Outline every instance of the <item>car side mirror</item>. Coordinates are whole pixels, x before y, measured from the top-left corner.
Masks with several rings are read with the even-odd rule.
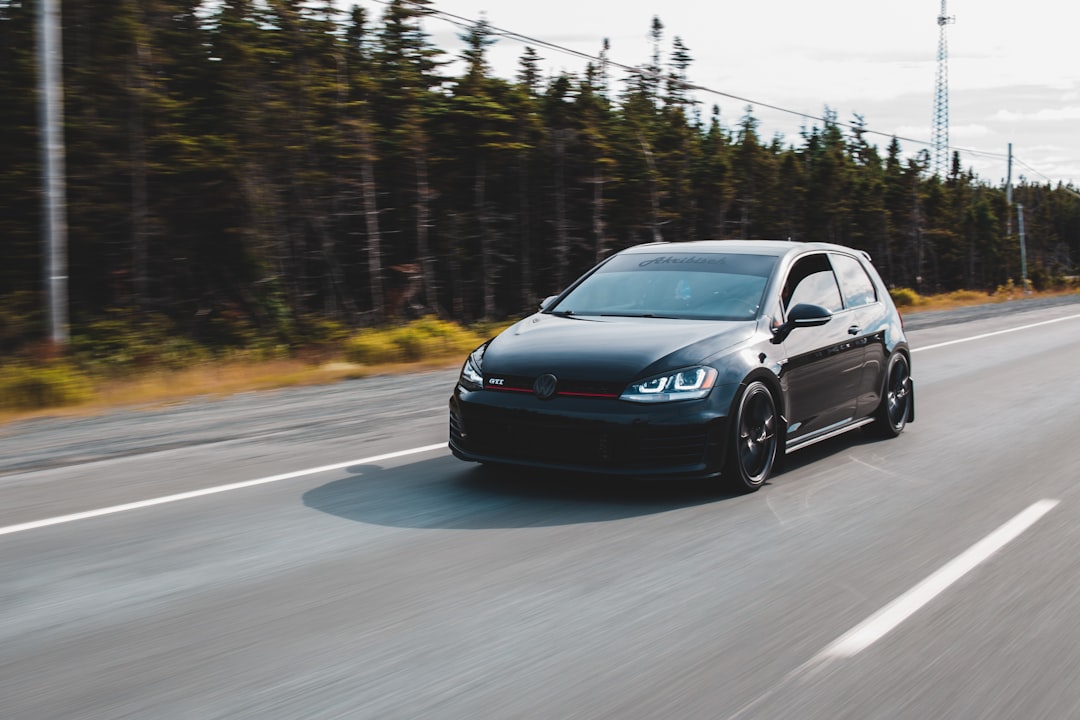
[[[549,307],[558,296],[559,295],[552,295],[547,297],[539,303],[539,310],[543,311],[544,310]]]
[[[787,322],[777,327],[774,331],[773,342],[777,344],[784,341],[794,329],[799,328],[820,326],[828,323],[832,319],[832,314],[827,308],[817,305],[806,303],[800,303],[789,309]]]

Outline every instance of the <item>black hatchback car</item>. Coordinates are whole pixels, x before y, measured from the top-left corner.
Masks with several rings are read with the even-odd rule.
[[[539,310],[473,351],[466,361],[450,401],[450,448],[457,457],[471,461],[640,476],[707,478],[722,476],[735,491],[756,491],[766,480],[783,454],[868,424],[883,437],[896,437],[915,416],[909,351],[900,316],[867,254],[841,246],[774,241],[708,241],[641,245],[619,252],[596,266],[559,295],[546,299]]]

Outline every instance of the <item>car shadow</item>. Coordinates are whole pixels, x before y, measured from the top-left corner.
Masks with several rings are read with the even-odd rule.
[[[441,457],[390,469],[373,466],[347,467],[350,476],[317,487],[303,494],[303,504],[313,509],[357,522],[396,527],[435,529],[482,529],[538,527],[605,522],[662,513],[735,497],[724,491],[718,481],[644,480],[553,471],[490,467],[462,463],[452,458]]]
[[[475,465],[444,456],[389,469],[374,465],[356,465],[346,469],[350,476],[317,487],[302,495],[306,507],[356,522],[395,527],[433,529],[487,529],[541,527],[617,521],[743,497],[755,498],[725,491],[722,480],[696,481],[665,479],[643,479],[548,470]],[[768,493],[771,487],[796,477],[801,469],[843,451],[887,441],[858,430],[824,441],[787,456],[758,494]]]

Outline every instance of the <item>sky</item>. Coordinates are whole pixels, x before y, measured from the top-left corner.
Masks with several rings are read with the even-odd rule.
[[[800,145],[799,128],[821,123],[761,106],[770,105],[820,118],[828,106],[842,123],[861,115],[869,129],[881,134],[867,137],[884,152],[892,135],[926,142],[922,145],[900,141],[906,154],[927,148],[931,139],[939,37],[940,0],[761,0],[737,2],[730,0],[434,0],[434,9],[473,21],[484,15],[492,26],[595,56],[608,38],[610,60],[632,66],[648,64],[653,53],[649,33],[654,16],[664,25],[662,48],[665,60],[678,36],[694,58],[688,72],[691,83],[753,101],[760,134],[767,141],[780,133],[790,145]],[[948,0],[947,15],[956,19],[947,26],[950,145],[961,152],[961,163],[991,185],[1006,181],[1008,144],[1014,148],[1013,182],[1080,184],[1080,4],[1074,0]],[[495,75],[513,79],[526,42],[503,38],[489,52]],[[460,27],[433,17],[425,20],[425,31],[437,47],[455,56],[462,47]],[[749,103],[712,93],[700,93],[704,113],[719,104],[722,124],[734,129]],[[581,73],[586,60],[538,46],[544,74]],[[378,0],[351,0],[379,19],[386,5]]]

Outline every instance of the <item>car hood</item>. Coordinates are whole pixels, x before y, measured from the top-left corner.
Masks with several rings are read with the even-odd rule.
[[[534,376],[546,373],[586,381],[626,382],[660,372],[699,364],[717,353],[752,337],[756,327],[754,322],[740,322],[613,317],[565,317],[547,314],[538,314],[523,320],[505,331],[490,343],[484,355],[483,366],[485,375]]]

